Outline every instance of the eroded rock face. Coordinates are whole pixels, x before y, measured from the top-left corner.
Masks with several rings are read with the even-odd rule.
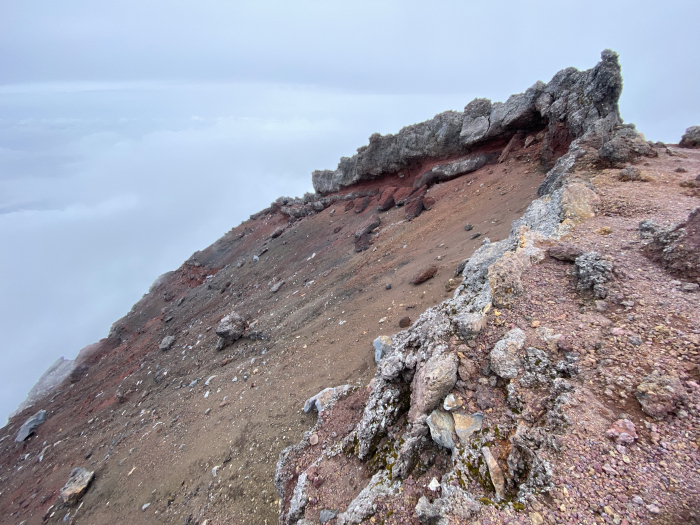
[[[657,261],[672,274],[684,279],[700,283],[700,206],[691,212],[687,220],[667,229],[658,229],[652,232],[648,227],[645,231],[651,231],[654,240],[644,247],[644,253],[653,260]]]
[[[627,164],[634,161],[643,156],[648,157],[657,157],[658,153],[652,144],[645,140],[643,136],[638,133],[633,125],[628,125],[624,126],[620,126],[616,129],[612,138],[600,147],[598,151],[599,156],[602,161],[614,167],[623,167]]]
[[[622,87],[622,78],[617,54],[606,49],[601,56],[601,60],[594,68],[582,72],[570,67],[558,72],[549,83],[537,82],[524,93],[513,95],[505,103],[493,102],[487,99],[475,99],[466,106],[463,112],[447,111],[428,121],[403,128],[395,135],[373,134],[369,139],[369,144],[358,149],[354,156],[342,158],[335,170],[317,170],[312,173],[313,186],[317,193],[324,195],[360,182],[399,172],[417,161],[433,159],[446,159],[452,156],[469,153],[476,147],[489,141],[507,141],[519,131],[544,129],[542,157],[546,165],[552,165],[557,157],[565,153],[572,141],[581,138],[598,148],[610,139],[614,128],[621,123],[617,105]],[[431,178],[450,177],[469,166],[455,167],[441,168],[426,177]],[[476,157],[466,163],[485,161]]]
[[[700,148],[700,126],[694,126],[687,128],[680,141],[679,144],[680,147],[689,148]]]

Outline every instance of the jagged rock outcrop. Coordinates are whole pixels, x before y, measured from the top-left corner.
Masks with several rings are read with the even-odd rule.
[[[622,78],[617,54],[606,49],[601,56],[601,61],[592,69],[581,72],[574,68],[568,68],[558,72],[548,84],[539,81],[523,93],[511,96],[505,103],[491,101],[487,99],[475,99],[467,105],[462,113],[451,111],[439,114],[431,120],[403,128],[395,135],[372,134],[368,145],[361,147],[353,157],[343,157],[335,170],[317,170],[312,173],[313,186],[317,193],[325,195],[360,182],[399,172],[421,161],[432,159],[446,159],[453,155],[466,154],[485,143],[493,141],[504,144],[521,130],[542,130],[543,151],[542,156],[544,163],[551,166],[558,157],[567,151],[571,142],[579,138],[595,148],[600,148],[612,137],[614,129],[622,123],[617,105],[622,88]],[[448,167],[434,169],[426,173],[421,185],[467,172],[474,165],[492,160],[492,155],[481,154]],[[628,131],[619,131],[619,139],[626,148],[631,137]],[[641,146],[631,145],[635,153]],[[611,151],[617,151],[622,147],[615,146]]]
[[[694,126],[687,128],[680,141],[679,144],[680,147],[689,148],[700,148],[700,126]]]
[[[653,237],[652,241],[644,247],[644,251],[647,256],[661,264],[665,269],[674,275],[690,281],[700,283],[700,207],[693,210],[685,221],[666,229],[658,229],[652,233]]]

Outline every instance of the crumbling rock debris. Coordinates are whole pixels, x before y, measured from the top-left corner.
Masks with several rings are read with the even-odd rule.
[[[390,475],[386,470],[380,470],[371,479],[367,485],[350,504],[346,511],[337,516],[337,525],[353,525],[361,523],[367,518],[376,513],[376,499],[382,496],[390,495],[396,492],[400,485],[398,480],[392,482]]]
[[[21,426],[15,439],[16,442],[21,442],[27,439],[36,429],[40,425],[46,421],[47,416],[46,410],[40,410],[25,421],[25,423]]]
[[[688,128],[687,128],[680,141],[678,146],[685,148],[700,148],[700,126],[693,126]]]
[[[651,239],[654,235],[660,231],[660,227],[654,220],[650,219],[645,219],[639,222],[638,229],[640,239]]]
[[[94,478],[94,472],[78,467],[72,470],[65,485],[61,490],[60,495],[66,505],[73,505],[77,503],[87,490]]]
[[[418,285],[434,277],[438,270],[437,266],[431,265],[421,270],[411,279],[410,284]]]
[[[576,258],[575,263],[575,273],[577,281],[577,288],[580,290],[592,290],[596,298],[604,300],[609,292],[605,284],[612,280],[612,276],[613,264],[596,252],[588,252]]]
[[[217,350],[221,350],[229,346],[242,337],[247,327],[247,323],[243,317],[236,311],[233,311],[223,318],[217,327],[216,332],[219,338],[216,348]]]
[[[643,381],[637,387],[636,392],[636,396],[644,412],[655,419],[662,419],[668,415],[676,412],[680,409],[681,405],[687,401],[688,397],[679,379],[673,376],[660,374],[657,370],[643,379]]]
[[[653,240],[643,248],[644,253],[651,259],[659,263],[669,272],[684,279],[700,283],[700,206],[691,212],[686,220],[667,229],[659,229],[655,231],[645,227],[645,230],[653,234]],[[640,222],[640,231],[643,226]]]
[[[428,525],[448,525],[453,522],[452,517],[464,523],[470,518],[474,517],[481,507],[469,494],[460,488],[452,485],[443,485],[441,491],[442,497],[435,499],[432,503],[424,496],[422,496],[415,507],[415,511],[421,523]]]

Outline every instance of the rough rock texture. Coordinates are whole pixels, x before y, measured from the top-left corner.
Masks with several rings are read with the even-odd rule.
[[[314,409],[320,414],[320,413],[328,408],[340,397],[347,395],[354,388],[350,385],[344,385],[336,387],[330,387],[323,390],[306,401],[302,410],[307,413]]]
[[[171,335],[164,337],[161,341],[159,345],[159,350],[164,351],[170,350],[175,342],[175,337]]]
[[[680,141],[679,144],[680,147],[689,148],[700,148],[700,126],[694,126],[687,128]]]
[[[642,410],[647,414],[657,419],[661,419],[677,411],[687,399],[687,394],[677,377],[660,374],[656,371],[643,379],[645,380],[637,386],[636,392],[636,396],[642,407]]]
[[[21,442],[27,439],[40,425],[46,421],[47,415],[46,410],[40,410],[24,422],[26,423],[21,426],[15,439],[16,442]]]
[[[612,263],[604,258],[596,252],[588,252],[575,259],[575,273],[577,281],[577,288],[580,290],[591,290],[596,298],[605,299],[608,293],[607,283],[612,280],[612,273],[613,267]]]
[[[222,319],[216,329],[216,333],[219,338],[217,345],[217,350],[222,350],[234,342],[241,338],[247,327],[247,323],[244,317],[237,312],[233,311]]]
[[[537,82],[524,93],[511,96],[504,104],[486,99],[476,99],[468,104],[462,113],[450,111],[438,115],[428,121],[406,127],[394,135],[372,135],[367,146],[360,147],[354,156],[342,158],[335,170],[317,170],[311,175],[315,192],[325,195],[360,182],[399,172],[410,167],[413,163],[429,159],[445,159],[455,155],[468,153],[476,147],[489,141],[503,141],[504,144],[519,131],[546,129],[543,139],[543,161],[550,166],[558,156],[566,152],[570,142],[580,138],[599,149],[611,136],[614,128],[621,123],[617,104],[622,88],[622,79],[617,54],[606,49],[601,56],[601,61],[592,69],[581,72],[571,67],[557,73],[549,83]]]
[[[457,161],[444,164],[440,164],[420,175],[414,182],[414,187],[420,187],[426,185],[429,187],[438,182],[441,182],[473,172],[496,159],[496,154],[479,153],[475,153]]]
[[[354,235],[356,239],[361,237],[363,235],[370,233],[381,224],[381,220],[377,214],[373,214],[365,221],[359,226]]]
[[[492,350],[489,355],[491,369],[499,376],[505,379],[511,379],[518,376],[521,366],[521,362],[519,354],[524,345],[526,336],[524,332],[519,328],[515,328],[507,333],[502,339],[498,341]]]
[[[419,272],[410,282],[411,284],[418,285],[434,277],[438,270],[437,266],[433,265],[430,265]]]
[[[501,259],[489,267],[488,272],[488,278],[491,289],[493,305],[497,307],[509,307],[513,299],[523,293],[523,288],[520,277],[523,271],[524,266],[520,258],[513,252],[507,252]]]
[[[454,386],[457,380],[458,358],[453,354],[437,354],[418,367],[411,386],[411,408],[408,414],[409,421],[414,422],[422,415],[426,414],[436,408],[447,394]]]
[[[562,261],[569,262],[573,262],[585,252],[580,248],[569,243],[562,242],[548,248],[547,253],[549,256]]]
[[[613,423],[606,433],[609,438],[614,439],[616,443],[623,445],[632,445],[638,438],[638,437],[634,423],[627,419],[619,419]]]
[[[648,157],[657,157],[658,153],[652,144],[646,141],[636,130],[633,124],[617,127],[612,138],[600,147],[598,153],[600,158],[603,162],[615,167],[624,167],[625,164],[632,162],[643,156]]]
[[[398,490],[399,484],[397,481],[392,482],[386,471],[380,471],[374,475],[368,484],[350,504],[345,512],[338,515],[337,520],[337,525],[350,525],[359,524],[376,512],[376,505],[375,500],[379,497],[391,494]]]
[[[85,493],[89,487],[94,478],[94,472],[78,467],[73,469],[65,485],[61,490],[60,495],[66,505],[75,505]]]
[[[428,425],[432,439],[438,444],[451,450],[455,449],[455,424],[452,414],[443,410],[435,410],[428,417],[426,421]]]
[[[700,206],[690,213],[687,220],[669,228],[653,232],[653,239],[644,249],[646,255],[659,263],[672,274],[684,279],[700,283]],[[645,231],[650,231],[649,227],[645,227]]]
[[[443,485],[441,489],[442,497],[435,499],[432,503],[423,495],[414,509],[421,523],[429,525],[450,525],[455,519],[462,523],[467,523],[468,519],[474,517],[480,508],[479,503],[474,500],[471,496],[458,487],[451,485]]]

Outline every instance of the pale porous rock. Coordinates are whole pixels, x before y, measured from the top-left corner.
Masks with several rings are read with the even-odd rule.
[[[46,421],[47,415],[46,410],[40,410],[25,421],[25,423],[21,426],[15,439],[16,442],[21,442],[25,440],[42,424]]]
[[[524,267],[519,257],[513,252],[507,252],[497,261],[489,267],[488,272],[489,283],[491,290],[492,302],[494,306],[506,308],[510,306],[514,298],[520,296],[523,292],[523,286],[521,281],[521,277]]]
[[[461,154],[469,154],[473,149],[490,141],[506,142],[519,132],[545,129],[542,154],[545,164],[552,165],[558,156],[565,152],[573,140],[580,139],[598,149],[612,137],[613,129],[621,123],[617,105],[622,87],[622,79],[617,53],[605,49],[597,66],[584,72],[570,67],[557,73],[549,83],[537,82],[524,93],[513,95],[504,103],[492,102],[487,99],[476,99],[469,103],[461,113],[452,111],[439,114],[431,120],[403,128],[396,135],[373,134],[369,139],[369,144],[358,149],[352,157],[342,157],[336,170],[317,170],[311,175],[314,188],[318,194],[326,195],[360,182],[399,172],[418,162],[433,159],[444,159]]]
[[[687,128],[680,141],[678,146],[685,148],[700,148],[700,126],[693,126],[688,128]]]
[[[522,365],[519,355],[520,350],[524,347],[526,337],[524,331],[518,328],[515,328],[506,333],[504,337],[496,343],[489,355],[491,370],[499,376],[505,379],[511,379],[517,377]]]
[[[219,337],[217,345],[217,350],[222,350],[242,337],[247,327],[247,323],[244,318],[238,312],[233,311],[222,319],[216,329],[216,333]]]
[[[688,396],[678,378],[674,376],[659,374],[658,370],[648,376],[637,386],[636,393],[637,399],[641,405],[643,411],[648,415],[656,419],[661,419],[670,414],[677,412],[684,403],[688,401]]]
[[[574,225],[595,216],[596,207],[599,203],[600,199],[596,193],[580,183],[571,183],[566,186],[562,194],[561,200],[563,219],[571,221]]]
[[[358,524],[376,513],[376,499],[381,496],[391,495],[398,491],[400,484],[398,481],[392,481],[391,477],[386,470],[380,470],[371,479],[368,484],[350,504],[346,511],[337,516],[337,525],[353,525]]]
[[[432,503],[424,496],[422,496],[415,507],[415,511],[421,523],[428,525],[449,525],[453,523],[457,520],[461,523],[468,523],[468,520],[476,515],[481,506],[473,497],[459,487],[442,483],[441,490],[442,497],[435,499]]]
[[[94,472],[79,467],[72,470],[66,483],[61,490],[60,495],[66,505],[75,505],[85,493],[89,487],[94,478]]]
[[[382,358],[389,354],[391,350],[391,337],[382,335],[376,338],[373,343],[375,362],[378,363],[380,362]]]

